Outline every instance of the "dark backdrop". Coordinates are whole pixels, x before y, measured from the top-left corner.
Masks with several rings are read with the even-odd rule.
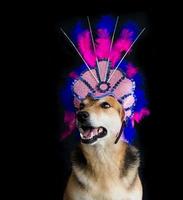
[[[181,131],[177,130],[178,118],[176,114],[180,112],[181,107],[180,100],[180,89],[178,89],[177,77],[179,73],[180,65],[173,57],[175,48],[174,44],[179,42],[180,34],[176,24],[178,17],[171,18],[173,14],[172,7],[168,9],[167,2],[161,7],[158,2],[128,1],[118,1],[103,0],[99,1],[68,1],[56,3],[51,2],[32,7],[37,8],[30,11],[30,19],[31,23],[25,22],[29,26],[25,35],[25,41],[29,43],[29,51],[24,53],[30,52],[29,58],[25,59],[26,71],[24,67],[24,79],[28,79],[28,99],[30,103],[26,107],[31,116],[26,130],[30,130],[28,141],[32,138],[29,150],[32,155],[29,158],[29,169],[25,172],[30,179],[26,178],[30,184],[27,196],[33,195],[33,199],[44,199],[57,200],[61,199],[67,178],[70,171],[69,154],[76,144],[74,135],[63,142],[59,141],[60,132],[63,127],[63,108],[59,104],[58,93],[72,67],[82,63],[69,43],[59,31],[59,26],[62,25],[67,29],[68,24],[72,23],[78,18],[83,18],[88,15],[94,18],[98,15],[111,14],[115,16],[137,16],[138,20],[143,21],[147,26],[146,34],[137,44],[133,53],[146,78],[147,91],[150,103],[151,115],[142,122],[138,127],[139,134],[138,139],[142,156],[141,176],[144,188],[144,200],[173,199],[177,199],[175,196],[179,190],[177,180],[180,171],[179,166],[181,158],[180,153],[180,146],[178,143]]]

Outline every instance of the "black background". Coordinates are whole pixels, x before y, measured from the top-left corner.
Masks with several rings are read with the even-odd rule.
[[[22,88],[20,92],[22,96],[20,103],[26,115],[22,123],[24,135],[21,139],[22,148],[19,150],[23,155],[21,161],[27,164],[28,168],[20,167],[23,177],[22,182],[25,189],[20,192],[25,199],[31,197],[31,199],[48,199],[53,200],[62,199],[62,195],[67,177],[69,173],[69,153],[75,144],[75,139],[73,135],[64,142],[59,141],[60,132],[63,127],[63,108],[59,105],[58,98],[58,92],[60,87],[64,82],[72,67],[81,62],[77,57],[75,52],[69,43],[59,31],[59,26],[62,24],[66,27],[68,23],[71,23],[78,18],[83,18],[89,15],[91,19],[98,15],[111,14],[115,16],[140,15],[140,20],[145,19],[147,26],[147,30],[146,34],[138,44],[134,52],[136,58],[145,75],[150,103],[151,116],[146,119],[138,126],[139,132],[139,141],[142,154],[142,180],[144,187],[144,200],[171,199],[179,199],[175,196],[181,191],[179,184],[181,169],[181,129],[178,130],[178,125],[181,118],[177,116],[181,111],[180,94],[181,94],[179,74],[181,74],[180,65],[180,61],[177,48],[181,39],[179,18],[179,12],[173,6],[176,4],[168,3],[151,2],[137,1],[100,1],[73,1],[55,3],[51,2],[41,4],[27,5],[23,12],[19,18],[23,22],[18,29],[15,23],[15,27],[22,33],[19,36],[23,41],[20,47],[19,39],[17,49],[22,48],[21,61],[23,65],[20,69],[22,76],[18,85]],[[28,15],[28,19],[21,19]],[[26,154],[24,148],[29,150]]]

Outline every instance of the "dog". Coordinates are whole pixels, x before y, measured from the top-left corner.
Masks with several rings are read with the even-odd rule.
[[[140,162],[139,153],[136,148],[121,140],[120,139],[117,143],[116,140],[119,136],[124,120],[124,110],[120,103],[112,96],[107,96],[99,99],[95,99],[88,95],[81,103],[79,109],[76,113],[77,126],[80,133],[81,142],[76,148],[72,155],[72,171],[67,184],[64,194],[64,200],[142,200],[142,185],[139,177],[138,170]]]

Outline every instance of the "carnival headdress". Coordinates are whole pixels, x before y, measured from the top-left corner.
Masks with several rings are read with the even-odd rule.
[[[85,64],[85,70],[79,74],[77,72],[71,72],[70,76],[73,80],[72,86],[71,86],[73,94],[73,102],[75,107],[77,108],[82,100],[89,95],[96,99],[110,95],[117,99],[123,107],[125,112],[125,120],[127,124],[125,129],[126,131],[125,136],[128,141],[130,141],[134,134],[134,122],[139,122],[145,116],[149,115],[149,111],[146,107],[147,103],[142,85],[143,85],[142,77],[137,68],[131,62],[127,62],[124,60],[127,54],[131,52],[132,47],[144,31],[145,27],[139,31],[136,24],[132,22],[129,22],[124,25],[118,38],[114,41],[116,31],[119,18],[118,16],[115,23],[111,23],[111,18],[107,17],[103,17],[101,21],[98,23],[97,32],[96,30],[97,36],[95,40],[94,39],[89,17],[87,18],[89,30],[80,30],[77,34],[77,47],[74,43],[62,29],[61,30],[75,49]],[[68,124],[66,132],[62,136],[63,138],[70,134],[75,128],[74,114],[70,111],[65,113],[64,121]],[[111,25],[111,24],[113,24],[113,29]]]

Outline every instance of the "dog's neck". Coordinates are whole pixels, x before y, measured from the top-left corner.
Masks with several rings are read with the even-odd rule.
[[[98,143],[94,145],[81,144],[81,147],[84,155],[87,161],[88,165],[94,170],[95,170],[95,173],[101,173],[102,169],[107,168],[108,173],[115,170],[115,171],[120,169],[121,164],[123,155],[124,155],[126,147],[126,145],[124,142],[120,141],[116,144],[114,144],[115,138],[110,138],[110,139],[103,143]]]

